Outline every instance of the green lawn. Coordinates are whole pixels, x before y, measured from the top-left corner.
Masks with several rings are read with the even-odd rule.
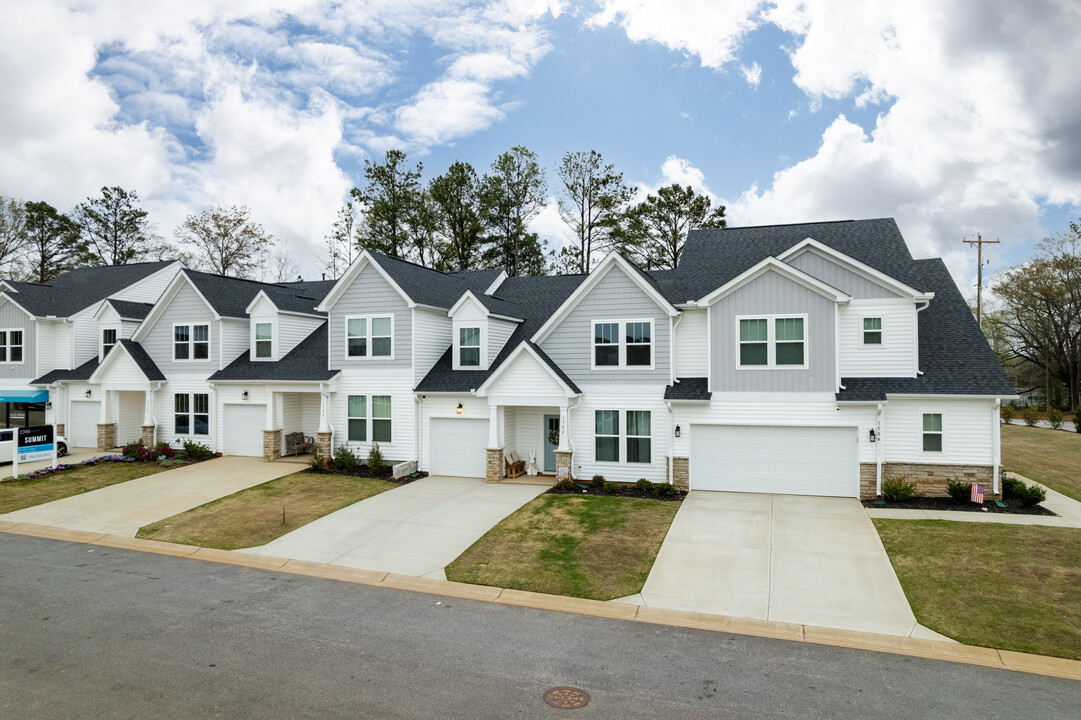
[[[1046,429],[1004,425],[1001,434],[1003,468],[1046,485],[1076,500],[1081,501],[1081,433],[1070,433]]]
[[[968,644],[1077,659],[1081,659],[1081,529],[960,522],[875,519],[876,526],[918,621],[931,629]]]
[[[330,513],[397,486],[389,481],[348,476],[314,474],[299,472],[252,487],[141,528],[136,537],[228,550],[260,546]]]
[[[60,499],[167,470],[155,463],[114,463],[106,462],[91,466],[79,466],[71,470],[38,479],[15,482],[0,482],[0,513],[6,513]]]
[[[608,600],[635,594],[641,591],[667,531],[679,507],[679,502],[614,497],[546,494],[538,497],[502,521],[446,568],[448,580],[599,600]]]

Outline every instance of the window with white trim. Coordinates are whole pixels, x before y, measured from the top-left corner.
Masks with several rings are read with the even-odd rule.
[[[6,330],[0,330],[0,362],[11,363],[23,363],[23,330],[11,329]]]
[[[626,415],[626,431],[627,463],[651,463],[651,411],[643,411],[627,410]]]
[[[651,411],[633,410],[595,410],[595,461],[615,463],[621,462],[621,458],[626,458],[622,462],[648,464],[652,462]]]
[[[459,367],[479,367],[481,356],[480,352],[481,338],[481,331],[479,327],[463,327],[459,329]]]
[[[173,326],[174,360],[208,360],[210,356],[209,349],[209,324],[178,324]]]
[[[879,346],[883,344],[882,321],[882,317],[864,317],[862,321],[863,327],[862,341],[863,345],[870,345]]]
[[[346,349],[347,357],[358,358],[370,357],[375,358],[382,357],[389,358],[393,357],[393,316],[357,316],[346,318]]]
[[[106,328],[102,330],[102,356],[104,357],[116,345],[117,339],[117,330],[114,328]]]
[[[391,416],[392,410],[391,396],[386,396],[372,395],[372,440],[376,442],[391,442],[392,434]]]
[[[369,437],[373,442],[392,442],[392,396],[378,395],[371,396],[371,413],[368,412],[368,396],[360,395],[350,395],[347,399],[347,409],[348,441],[353,442],[367,442]]]
[[[619,410],[595,410],[595,461],[600,462],[619,462],[620,433]]]
[[[174,434],[179,435],[209,435],[209,394],[203,393],[181,394],[174,394]]]
[[[943,417],[941,413],[924,413],[922,416],[922,448],[923,452],[943,452]]]
[[[366,404],[367,400],[366,396],[361,396],[349,395],[347,402],[348,434],[348,440],[352,442],[363,442],[367,441],[367,421]]]
[[[593,322],[593,345],[592,368],[653,368],[653,320],[630,320],[624,321],[605,320]]]
[[[803,369],[807,367],[806,334],[807,319],[805,315],[766,316],[737,318],[737,366],[742,369]]]
[[[273,356],[273,323],[269,322],[260,322],[255,324],[255,355],[256,359],[271,359]]]

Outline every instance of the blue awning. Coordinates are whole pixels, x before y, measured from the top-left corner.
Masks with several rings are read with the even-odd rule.
[[[49,394],[48,390],[42,390],[30,389],[26,390],[12,389],[0,389],[0,402],[21,403],[40,403],[49,401]]]

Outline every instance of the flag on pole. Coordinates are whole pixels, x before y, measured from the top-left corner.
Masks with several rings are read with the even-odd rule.
[[[984,503],[984,488],[983,484],[973,483],[970,486],[970,494],[972,502],[982,504]]]

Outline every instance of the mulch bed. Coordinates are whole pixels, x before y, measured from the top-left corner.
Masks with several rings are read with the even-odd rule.
[[[650,492],[643,491],[633,485],[625,486],[621,485],[619,491],[615,493],[609,493],[600,488],[595,488],[591,483],[577,483],[575,490],[564,490],[558,487],[551,487],[545,494],[556,494],[589,495],[611,497],[626,497],[652,499],[666,501],[681,501],[686,497],[686,493],[679,492],[669,495],[660,495]]]
[[[352,472],[343,472],[333,468],[318,470],[310,467],[302,471],[311,474],[349,476],[383,480],[392,483],[400,485],[404,485],[428,476],[428,472],[422,471],[396,479],[392,478],[393,467],[393,463],[388,463],[382,472],[378,474],[371,474],[367,465],[361,465],[360,468]]]
[[[969,502],[957,502],[948,497],[942,498],[920,498],[914,497],[903,501],[893,502],[888,502],[884,505],[877,505],[875,499],[863,501],[863,505],[868,508],[907,509],[994,513],[1051,516],[1057,514],[1039,505],[1024,508],[1018,500],[1005,500],[1008,507],[1000,508],[991,501],[980,504]]]

